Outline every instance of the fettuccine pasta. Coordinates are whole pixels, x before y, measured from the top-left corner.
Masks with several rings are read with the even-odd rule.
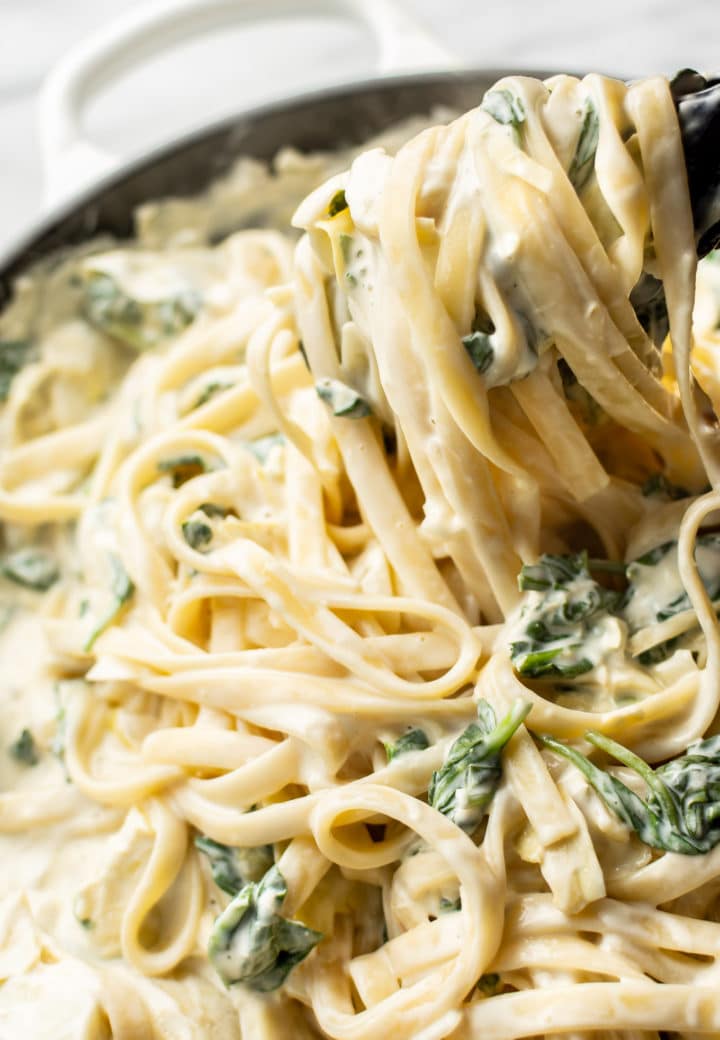
[[[0,322],[0,600],[3,746],[0,750],[0,1036],[130,1040],[330,1038],[334,1040],[513,1040],[518,1037],[720,1035],[720,726],[720,547],[716,411],[720,406],[720,264],[712,254],[699,267],[678,123],[666,80],[625,83],[596,76],[502,79],[472,112],[405,127],[353,156],[281,157],[271,172],[247,161],[206,199],[157,202],[142,209],[132,243],[95,242],[24,277]]]

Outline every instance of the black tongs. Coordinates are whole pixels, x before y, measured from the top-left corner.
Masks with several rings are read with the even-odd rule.
[[[684,69],[675,76],[670,85],[678,116],[686,166],[698,258],[703,257],[720,245],[720,79],[707,79],[692,69]],[[663,283],[645,270],[629,297],[642,326],[657,346],[661,347],[669,330],[668,316]]]
[[[708,79],[691,69],[684,69],[676,75],[670,85],[679,120],[684,151],[696,239],[698,256],[703,257],[720,244],[720,78]]]

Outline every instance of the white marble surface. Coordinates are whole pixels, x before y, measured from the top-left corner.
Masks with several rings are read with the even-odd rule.
[[[338,19],[302,19],[303,0],[297,0],[297,16],[288,22],[252,27],[233,26],[222,33],[191,41],[114,84],[87,110],[86,125],[91,138],[123,155],[130,155],[201,123],[266,99],[296,94],[307,87],[363,78],[373,67],[373,46],[369,33]],[[687,64],[706,71],[720,72],[720,0],[603,0],[594,4],[572,0],[397,0],[468,65],[519,68],[594,69],[631,75],[673,71]],[[139,0],[0,0],[0,252],[35,220],[43,207],[43,180],[35,124],[36,99],[42,78],[67,49]]]

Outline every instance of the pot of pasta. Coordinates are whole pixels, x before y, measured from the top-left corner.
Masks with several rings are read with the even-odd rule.
[[[235,5],[175,1],[78,52],[56,75],[47,143],[76,175],[84,162],[105,180],[56,206],[36,233],[4,262],[0,338],[0,1037],[100,1040],[385,1040],[720,1034],[720,731],[719,532],[720,266],[698,217],[679,89],[658,76],[629,84],[609,77],[450,72],[373,82],[267,108],[211,128],[120,171],[78,136],[76,115],[91,72],[181,15],[187,32]],[[430,44],[376,2],[365,16],[406,46],[406,64],[430,62]],[[707,95],[708,81],[689,77],[682,104]]]

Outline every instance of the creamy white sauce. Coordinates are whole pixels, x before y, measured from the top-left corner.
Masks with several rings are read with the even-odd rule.
[[[591,623],[581,621],[564,625],[562,638],[542,643],[542,650],[562,649],[555,659],[558,665],[569,668],[584,660],[589,661],[594,668],[605,662],[625,646],[627,630],[622,621],[606,612],[592,619]],[[596,586],[592,579],[579,578],[569,582],[562,588],[552,589],[547,592],[532,590],[526,592],[521,603],[510,616],[502,631],[502,642],[508,645],[527,639],[527,626],[530,618],[541,620],[555,613],[571,601],[587,599]]]
[[[673,545],[656,564],[644,565],[636,561],[629,568],[633,591],[623,613],[632,631],[636,631],[659,621],[658,614],[685,597],[685,590],[679,573],[677,545]],[[699,573],[706,587],[716,588],[720,582],[720,546],[713,547],[698,543],[694,552]]]

